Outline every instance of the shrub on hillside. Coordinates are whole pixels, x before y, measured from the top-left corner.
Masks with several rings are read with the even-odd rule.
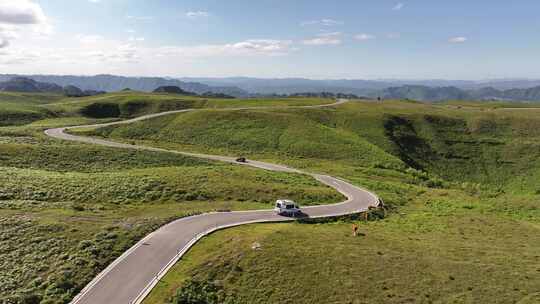
[[[149,108],[151,105],[149,102],[141,100],[133,100],[125,103],[121,105],[121,110],[122,116],[126,117],[130,117],[136,115],[140,115],[138,114],[144,113],[145,109]]]
[[[172,301],[173,304],[218,304],[235,303],[234,299],[230,296],[226,295],[221,286],[211,281],[202,282],[193,280],[188,280],[176,293]]]
[[[182,95],[196,95],[195,93],[186,91],[177,86],[162,86],[157,88],[152,92],[157,93],[177,94]]]
[[[446,185],[445,184],[444,180],[438,177],[431,176],[426,172],[414,169],[415,168],[408,168],[405,172],[412,177],[412,182],[415,184],[422,185],[431,188],[442,188]]]
[[[80,111],[82,115],[93,118],[114,118],[119,117],[121,113],[118,105],[113,103],[93,103],[82,108]]]

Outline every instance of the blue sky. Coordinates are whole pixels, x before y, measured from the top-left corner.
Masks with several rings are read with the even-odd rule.
[[[415,0],[392,1],[382,0],[343,0],[339,1],[303,0],[182,0],[0,0],[0,69],[5,73],[90,74],[107,73],[136,76],[236,76],[334,78],[475,79],[498,78],[540,78],[540,0],[505,1],[495,0],[455,1]]]

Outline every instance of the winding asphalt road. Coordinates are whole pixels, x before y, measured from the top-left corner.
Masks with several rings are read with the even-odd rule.
[[[245,211],[210,213],[183,218],[170,223],[160,228],[147,236],[127,251],[112,263],[81,291],[73,300],[72,304],[122,304],[141,303],[152,289],[166,273],[182,256],[194,244],[201,238],[216,230],[251,223],[292,221],[293,219],[276,215],[272,210],[259,210],[257,211]],[[378,206],[380,201],[376,195],[368,191],[350,184],[340,179],[325,175],[314,174],[279,165],[250,160],[246,163],[237,163],[234,158],[207,154],[189,153],[145,146],[133,145],[94,138],[72,135],[64,132],[69,129],[81,127],[101,127],[131,123],[160,116],[192,111],[197,109],[188,109],[148,115],[128,120],[93,125],[65,127],[46,130],[44,134],[58,139],[119,148],[173,153],[188,156],[255,167],[268,170],[310,175],[322,183],[334,188],[349,199],[338,204],[305,207],[301,210],[308,217],[313,218],[330,217],[358,213],[366,210],[371,206]],[[309,108],[332,107],[347,102],[347,100],[340,100],[332,104],[312,106],[295,106],[286,108]],[[246,108],[222,109],[227,110],[263,109],[271,107],[251,107]]]

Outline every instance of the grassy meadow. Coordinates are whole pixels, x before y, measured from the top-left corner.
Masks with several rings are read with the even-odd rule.
[[[54,115],[56,114],[40,106],[47,103],[56,101],[61,99],[62,97],[58,95],[50,94],[20,93],[2,92],[0,94],[0,127],[12,125],[24,125],[34,121],[56,116]]]
[[[329,109],[292,109],[225,111],[207,110],[162,117],[129,125],[108,127],[88,132],[89,134],[123,140],[133,140],[165,147],[230,155],[242,155],[253,158],[292,164],[297,167],[341,175],[347,178],[354,178],[354,171],[370,169],[386,169],[399,173],[411,168],[442,178],[450,182],[479,184],[502,191],[536,193],[535,183],[540,168],[538,142],[540,122],[537,118],[540,110],[507,110],[503,108],[457,108],[444,105],[429,105],[414,103],[389,101],[384,103],[356,102]]]
[[[388,205],[387,218],[365,222],[343,219],[329,222],[251,225],[218,232],[200,241],[154,289],[146,303],[536,303],[540,302],[540,154],[540,110],[514,110],[512,105],[449,102],[435,105],[396,101],[374,102],[355,101],[335,107],[318,109],[284,108],[293,105],[329,104],[333,100],[307,99],[221,100],[174,95],[125,92],[73,99],[57,97],[15,96],[0,92],[0,118],[17,113],[14,120],[4,120],[0,132],[0,238],[0,303],[66,303],[98,272],[141,237],[174,218],[211,210],[266,208],[277,197],[291,197],[303,205],[336,202],[343,198],[338,193],[304,176],[269,172],[168,154],[114,149],[48,139],[41,133],[45,128],[115,120],[168,110],[196,108],[201,111],[165,116],[132,124],[96,129],[79,129],[72,132],[178,150],[239,156],[285,164],[311,171],[336,175],[378,193]],[[361,235],[355,238],[351,236],[351,222],[359,222]],[[259,107],[275,107],[271,109],[226,110],[231,107]]]
[[[0,127],[0,275],[0,303],[68,303],[77,292],[115,258],[141,238],[165,223],[177,218],[207,211],[222,210],[239,210],[269,208],[269,203],[277,197],[291,197],[306,204],[332,203],[343,199],[340,194],[306,176],[262,171],[246,167],[218,163],[169,154],[116,149],[61,141],[46,137],[43,133],[44,128],[107,121],[115,118],[101,118],[84,115],[83,106],[73,111],[55,109],[62,103],[86,103],[87,99],[67,100],[60,97],[42,100],[36,95],[0,93],[0,115],[15,112],[23,118],[12,121],[2,120],[4,126]],[[169,107],[176,108],[180,103],[174,103],[145,109],[149,113]],[[28,115],[27,108],[32,113],[47,113],[41,116]],[[160,103],[163,96],[155,96]]]
[[[238,100],[234,99],[204,98],[193,96],[188,96],[169,94],[146,93],[129,91],[82,98],[67,98],[58,102],[47,104],[46,108],[52,111],[69,115],[81,115],[94,118],[129,118],[151,113],[190,108],[220,108],[243,107],[258,107],[263,106],[267,107],[315,105],[335,102],[329,99],[325,100],[316,98],[293,98],[271,99],[260,99]]]
[[[377,192],[387,203],[392,211],[386,220],[362,223],[361,229],[366,236],[351,238],[349,220],[329,224],[289,224],[242,227],[217,233],[207,238],[165,277],[146,303],[192,303],[185,299],[203,297],[207,303],[314,303],[479,303],[537,303],[540,293],[540,249],[538,241],[540,218],[538,182],[539,163],[538,146],[540,119],[536,110],[514,110],[503,107],[435,105],[393,101],[383,103],[357,102],[326,109],[274,109],[235,111],[207,110],[163,117],[130,125],[109,127],[82,133],[182,150],[244,156],[288,164],[313,171],[334,174]],[[285,292],[276,283],[276,276],[294,290]],[[263,245],[260,250],[250,249],[254,241]]]

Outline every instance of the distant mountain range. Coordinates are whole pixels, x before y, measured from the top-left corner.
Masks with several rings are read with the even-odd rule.
[[[120,91],[127,88],[138,91],[151,92],[159,87],[168,86],[175,86],[179,87],[183,90],[199,94],[203,94],[209,92],[226,94],[237,97],[247,97],[249,93],[236,87],[222,86],[210,86],[205,84],[192,82],[185,82],[175,79],[152,77],[128,77],[109,75],[83,76],[67,76],[45,75],[25,75],[24,77],[40,82],[49,83],[53,83],[63,87],[70,85],[75,86],[83,90],[104,91],[109,92]],[[21,75],[0,75],[0,81],[6,81]]]
[[[56,84],[50,83],[40,82],[24,77],[15,77],[0,83],[0,91],[16,92],[31,93],[48,93],[63,94],[69,97],[78,97],[91,96],[101,94],[106,92],[101,91],[89,90],[82,90],[76,86],[70,85],[63,87]]]
[[[530,88],[499,90],[492,87],[487,87],[478,89],[466,90],[455,87],[433,87],[413,85],[406,85],[404,86],[387,88],[379,92],[379,97],[394,99],[408,99],[422,101],[435,101],[454,100],[479,100],[502,101],[540,101],[540,86]]]
[[[525,89],[540,86],[540,80],[520,79],[506,79],[475,81],[459,80],[401,80],[395,79],[373,80],[350,80],[346,79],[338,80],[316,80],[300,78],[267,79],[243,77],[231,77],[229,78],[179,78],[183,81],[196,82],[214,86],[234,86],[254,94],[291,94],[303,92],[324,92],[354,94],[367,96],[379,94],[381,90],[393,87],[411,86],[440,87],[455,87],[462,90],[475,90],[488,87],[494,88],[498,90],[519,89]]]
[[[0,82],[0,91],[18,92],[35,93],[41,92],[54,93],[63,93],[63,87],[56,84],[38,82],[34,80],[22,77],[15,77],[5,81]]]
[[[507,79],[484,81],[435,80],[315,80],[299,78],[265,79],[238,77],[234,78],[180,78],[184,81],[198,82],[210,85],[221,86],[225,85],[238,87],[252,94],[296,94],[306,92],[324,92],[336,94],[351,94],[373,98],[377,97],[399,99],[408,99],[422,101],[464,100],[495,100],[518,101],[540,101],[540,80],[513,80]]]
[[[346,94],[351,94],[362,97],[377,98],[408,99],[422,101],[465,100],[540,101],[540,80],[533,80],[507,79],[483,81],[439,80],[317,80],[298,78],[266,79],[242,77],[224,78],[183,78],[179,79],[152,77],[128,77],[109,75],[79,76],[32,75],[24,77],[40,83],[33,86],[26,84],[24,89],[30,92],[35,90],[60,92],[65,87],[74,86],[88,92],[105,91],[109,92],[122,90],[127,88],[139,91],[151,92],[160,87],[178,87],[183,90],[205,96],[220,96],[247,97],[304,94]],[[17,75],[0,75],[0,82],[19,77]]]
[[[361,95],[365,95],[394,85],[392,83],[364,80],[315,80],[299,78],[267,79],[240,77],[232,78],[179,78],[184,81],[196,82],[214,86],[222,86],[224,85],[237,87],[252,94],[293,94],[307,92],[320,92],[339,93]]]

